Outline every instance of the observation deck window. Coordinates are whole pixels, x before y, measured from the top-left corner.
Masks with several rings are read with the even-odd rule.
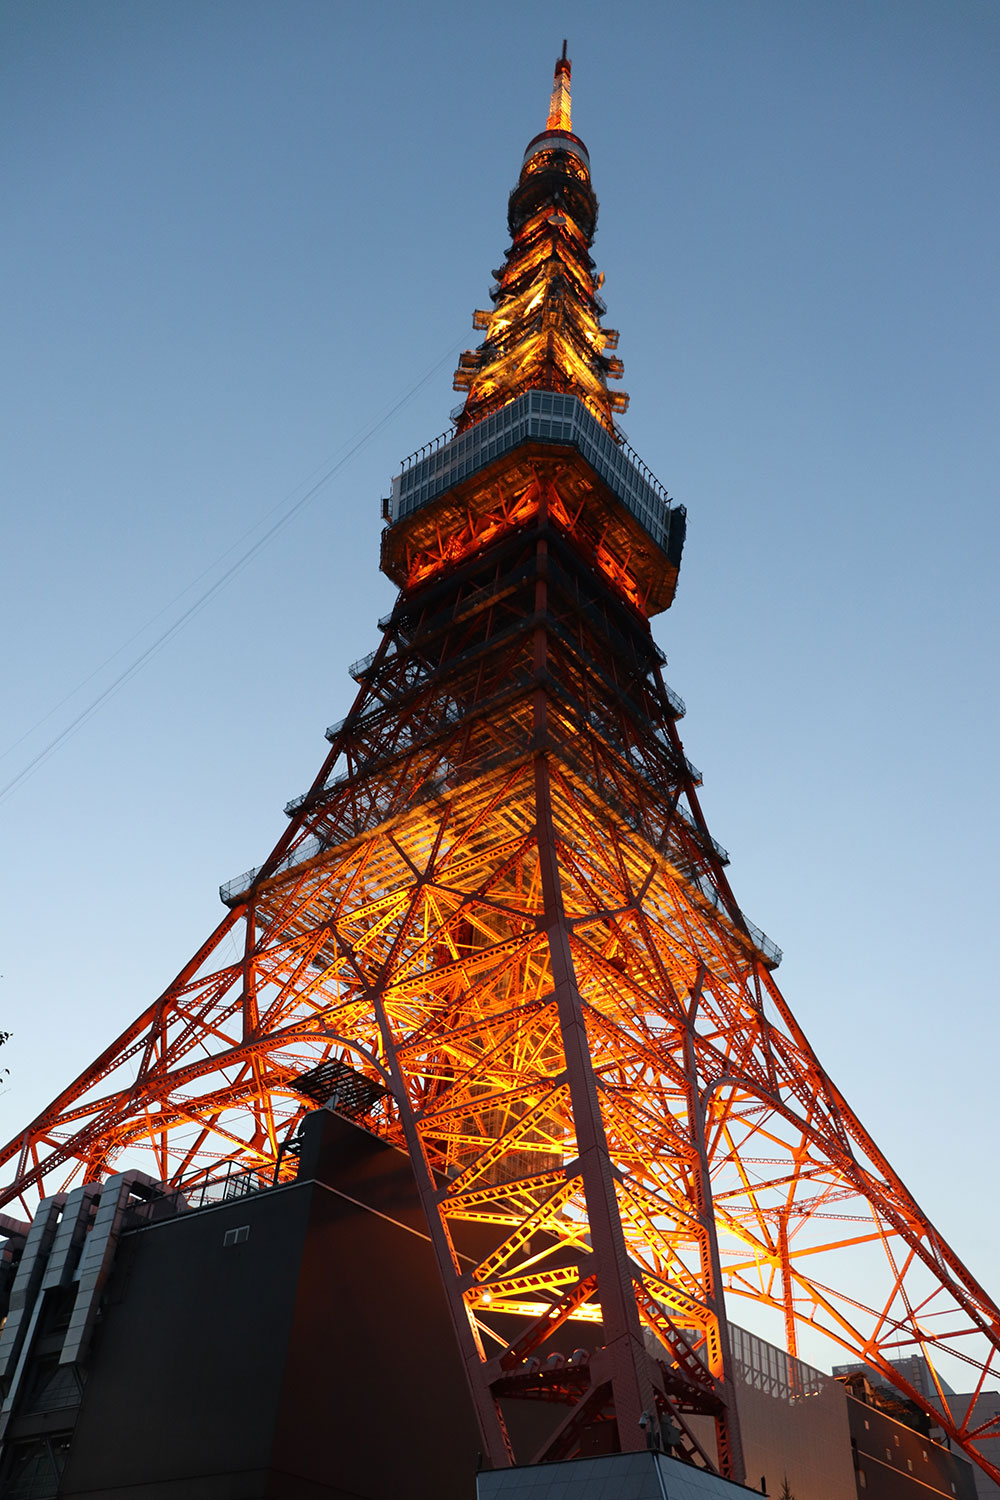
[[[672,504],[665,489],[623,439],[607,431],[577,396],[532,388],[460,434],[447,433],[409,457],[394,480],[388,509],[390,525],[404,520],[454,486],[527,441],[555,442],[575,447],[660,548],[667,553],[672,521],[683,522],[684,509]]]

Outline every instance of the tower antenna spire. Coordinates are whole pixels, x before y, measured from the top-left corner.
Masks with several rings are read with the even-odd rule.
[[[549,112],[546,126],[547,130],[556,130],[571,131],[571,62],[567,54],[568,41],[564,38],[561,56],[556,60]]]

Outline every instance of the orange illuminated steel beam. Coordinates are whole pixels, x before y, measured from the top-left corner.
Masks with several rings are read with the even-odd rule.
[[[641,524],[624,509],[612,490],[573,447],[531,441],[520,446],[515,454],[495,461],[471,478],[457,484],[405,522],[383,532],[382,568],[397,585],[410,590],[474,559],[485,548],[537,518],[544,511],[551,526],[572,537],[596,568],[646,616],[669,607],[676,588],[678,564],[653,543]]]
[[[561,57],[556,62],[549,111],[546,124],[546,132],[561,131],[569,133],[571,129],[571,63],[567,56],[567,42],[564,41]]]
[[[997,1481],[983,1444],[1000,1434],[1000,1418],[972,1428],[975,1401],[942,1396],[942,1413],[892,1363],[914,1352],[977,1395],[1000,1375],[1000,1313],[934,1228],[820,1066],[773,980],[779,953],[739,910],[726,876],[727,855],[710,836],[676,726],[684,707],[666,685],[648,621],[674,597],[684,519],[616,432],[583,284],[595,211],[585,150],[568,128],[568,59],[557,63],[559,121],[531,144],[511,209],[515,240],[496,302],[513,332],[489,324],[456,432],[403,468],[389,501],[382,567],[401,589],[377,650],[354,668],[360,691],[309,791],[288,806],[288,828],[262,866],[224,888],[225,919],[160,998],[0,1153],[12,1175],[0,1202],[22,1204],[132,1163],[188,1187],[236,1164],[268,1182],[288,1171],[284,1149],[330,1066],[357,1082],[353,1117],[408,1150],[490,1462],[566,1457],[595,1445],[644,1447],[658,1415],[675,1417],[688,1461],[743,1475],[728,1316],[738,1297],[772,1312],[792,1351],[803,1328],[879,1371]],[[540,1455],[515,1453],[507,1425],[512,1402],[546,1400],[556,1414]],[[540,1371],[538,1355],[567,1323],[586,1350],[555,1373]],[[694,1413],[713,1420],[717,1442],[707,1454],[685,1420]],[[544,360],[533,321],[554,308]],[[565,353],[591,348],[586,380]],[[541,305],[527,295],[546,264]]]
[[[571,130],[570,63],[564,54],[557,63],[546,130],[528,143],[517,188],[511,196],[508,220],[512,242],[497,276],[493,313],[476,313],[475,324],[487,333],[482,346],[461,356],[454,387],[468,393],[457,425],[461,431],[530,387],[573,392],[609,430],[613,430],[613,414],[626,410],[628,397],[608,390],[607,381],[623,374],[621,361],[603,352],[617,344],[617,334],[600,328],[602,310],[590,247],[596,226],[597,202],[591,186],[589,156],[583,143]]]

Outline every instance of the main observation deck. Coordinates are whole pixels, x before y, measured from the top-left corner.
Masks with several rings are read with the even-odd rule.
[[[685,529],[685,507],[673,504],[666,490],[627,443],[615,439],[576,396],[532,388],[456,437],[446,433],[409,457],[392,483],[387,519],[392,523],[409,517],[449,489],[529,440],[565,444],[576,448],[663,552],[678,564]]]

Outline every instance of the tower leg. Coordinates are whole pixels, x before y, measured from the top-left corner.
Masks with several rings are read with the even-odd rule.
[[[485,1455],[492,1468],[503,1468],[514,1464],[514,1454],[498,1404],[490,1390],[485,1371],[485,1354],[461,1293],[459,1282],[459,1263],[446,1225],[439,1211],[438,1189],[425,1152],[397,1052],[396,1043],[381,995],[374,995],[374,1007],[413,1173],[442,1280],[448,1307],[483,1441]]]
[[[628,1254],[615,1193],[615,1174],[608,1149],[570,945],[558,867],[547,760],[539,754],[535,767],[538,844],[546,929],[579,1154],[580,1173],[585,1193],[606,1348],[610,1359],[615,1412],[621,1449],[625,1452],[647,1446],[641,1420],[655,1412],[655,1398],[634,1294]]]
[[[785,1338],[787,1351],[793,1358],[797,1357],[797,1336],[792,1295],[793,1287],[791,1272],[788,1235],[788,1215],[784,1213],[779,1216],[778,1225],[779,1251],[781,1263],[782,1291],[784,1310]]]
[[[696,1153],[694,1184],[695,1205],[702,1228],[702,1273],[706,1302],[714,1322],[707,1341],[710,1370],[722,1388],[725,1409],[716,1419],[719,1467],[722,1474],[740,1484],[745,1483],[745,1470],[733,1368],[733,1358],[723,1291],[721,1263],[716,1232],[705,1123],[705,1104],[700,1090],[694,1041],[695,1020],[706,975],[703,967],[692,989],[687,1009],[684,1048],[690,1130]]]

